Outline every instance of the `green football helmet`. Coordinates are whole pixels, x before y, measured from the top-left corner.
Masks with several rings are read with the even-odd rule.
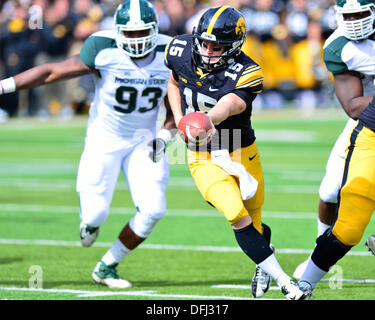
[[[134,58],[139,58],[144,56],[151,52],[156,46],[156,41],[158,34],[158,23],[155,11],[151,3],[146,0],[127,0],[118,6],[114,16],[116,30],[117,32],[116,43],[119,48],[125,51],[125,53]],[[130,35],[133,31],[136,36]]]
[[[335,7],[337,23],[339,28],[341,29],[345,37],[351,40],[357,41],[362,40],[367,38],[374,33],[375,11],[375,1],[367,0],[337,0]]]

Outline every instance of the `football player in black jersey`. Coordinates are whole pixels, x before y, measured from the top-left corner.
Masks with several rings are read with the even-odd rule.
[[[244,41],[246,29],[244,18],[238,10],[228,6],[219,6],[208,9],[202,16],[197,27],[192,34],[179,35],[172,40],[166,49],[165,61],[171,72],[168,88],[168,96],[176,123],[187,113],[195,111],[205,112],[215,126],[216,132],[209,145],[196,147],[188,145],[188,164],[197,187],[206,201],[222,213],[233,227],[236,240],[241,248],[257,265],[252,284],[252,292],[255,297],[260,297],[267,291],[273,277],[288,300],[304,299],[304,294],[281,268],[270,245],[271,229],[261,222],[261,210],[264,200],[264,180],[260,157],[250,119],[253,101],[262,88],[263,77],[261,67],[240,50]]]

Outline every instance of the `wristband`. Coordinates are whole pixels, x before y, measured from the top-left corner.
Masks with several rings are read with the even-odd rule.
[[[0,95],[3,94],[11,93],[16,91],[16,85],[15,81],[13,77],[11,77],[0,81]]]
[[[166,129],[164,129],[164,128],[160,130],[157,135],[157,138],[161,138],[167,145],[168,143],[172,138],[172,135],[170,131]]]

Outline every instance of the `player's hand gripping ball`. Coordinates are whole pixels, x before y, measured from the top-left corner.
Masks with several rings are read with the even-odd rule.
[[[182,139],[185,143],[196,146],[204,145],[210,142],[212,136],[215,132],[215,129],[211,121],[208,116],[204,113],[200,112],[193,112],[189,113],[182,117],[178,125],[179,132]]]

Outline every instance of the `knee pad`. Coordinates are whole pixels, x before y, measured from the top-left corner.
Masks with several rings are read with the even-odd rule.
[[[129,221],[129,225],[133,232],[137,235],[142,238],[147,238],[151,233],[155,227],[158,221],[164,216],[164,212],[153,213],[151,214],[137,211],[136,215]]]
[[[81,192],[79,195],[80,205],[80,216],[82,221],[86,224],[93,227],[98,227],[102,225],[106,220],[108,218],[109,212],[110,203],[106,197],[102,194],[86,193]]]
[[[317,238],[316,243],[316,247],[311,257],[312,261],[321,269],[328,272],[331,266],[335,265],[337,261],[344,257],[347,252],[353,247],[345,245],[341,242],[332,234],[331,229],[327,229],[321,236]]]

